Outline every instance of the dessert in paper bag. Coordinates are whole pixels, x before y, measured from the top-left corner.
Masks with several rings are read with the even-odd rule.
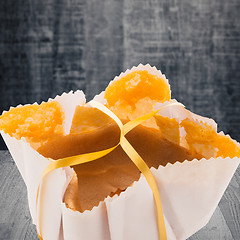
[[[160,230],[157,221],[156,204],[151,186],[139,169],[120,143],[124,132],[118,124],[119,118],[123,124],[135,123],[137,119],[144,119],[124,133],[126,140],[149,167],[157,185],[162,206],[167,239],[174,240],[186,239],[200,229],[208,222],[240,162],[240,147],[238,143],[222,133],[217,133],[217,124],[211,119],[199,116],[189,111],[171,97],[170,86],[165,76],[154,67],[147,65],[140,65],[121,74],[110,83],[106,90],[94,98],[95,104],[87,104],[82,91],[66,93],[39,105],[35,104],[15,107],[3,113],[0,119],[1,133],[27,186],[30,212],[39,234],[43,240],[56,239],[109,239],[113,240],[132,239],[158,239]],[[109,153],[88,162],[85,157],[109,148]],[[64,159],[64,164],[44,175],[49,166]],[[65,164],[67,160],[84,158],[85,164]]]

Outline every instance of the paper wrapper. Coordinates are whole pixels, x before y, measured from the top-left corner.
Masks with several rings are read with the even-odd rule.
[[[69,166],[52,172],[44,179],[45,191],[43,197],[44,204],[41,209],[43,216],[42,236],[44,240],[56,240],[61,239],[74,240],[85,239],[112,240],[149,239],[153,240],[158,239],[155,206],[152,192],[143,175],[129,188],[118,196],[108,197],[96,207],[91,210],[82,213],[73,211],[67,208],[63,200],[64,193],[73,175],[73,171]],[[151,168],[157,183],[161,197],[168,239],[173,240],[182,240],[187,238],[207,224],[240,162],[238,157],[232,159],[214,158],[189,161],[161,166],[157,169]],[[31,148],[29,144],[23,138],[19,141],[5,133],[1,132],[12,156],[27,186],[29,207],[33,219],[33,223],[37,225],[38,221],[36,210],[36,196],[42,173],[49,163],[47,159]],[[85,97],[81,91],[57,96],[54,100],[58,101],[64,109],[66,116],[64,128],[67,134],[70,129],[75,107],[85,103]],[[206,122],[216,130],[217,125],[213,120],[196,115],[179,106],[173,106],[162,110],[159,114],[164,116],[173,117],[180,121],[188,117],[195,121]],[[103,93],[94,99],[104,103]],[[157,71],[148,65],[142,66],[153,71]],[[184,131],[180,129],[182,138],[184,138]]]
[[[37,190],[41,180],[42,173],[49,164],[49,160],[42,156],[29,145],[24,138],[19,141],[1,131],[1,133],[12,156],[24,180],[27,187],[29,207],[34,224],[38,225],[36,202]],[[61,205],[64,193],[72,177],[73,173],[72,168],[68,167],[66,168],[58,169],[47,176],[44,182],[45,186],[44,198],[43,200],[44,206],[40,209],[43,213],[43,239],[62,239],[62,232],[60,231],[62,214]],[[54,100],[58,101],[62,107],[65,113],[65,118],[64,127],[65,133],[69,133],[74,112],[77,105],[83,105],[85,102],[85,97],[82,91],[78,91],[74,93],[72,92],[62,94],[61,96],[57,96]],[[53,99],[49,99],[51,102]]]

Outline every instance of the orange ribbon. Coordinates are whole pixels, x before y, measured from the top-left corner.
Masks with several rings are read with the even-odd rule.
[[[128,141],[125,136],[127,133],[140,124],[150,118],[156,114],[161,110],[166,107],[172,105],[183,105],[179,103],[171,103],[166,105],[159,109],[141,117],[135,119],[123,125],[119,118],[111,111],[106,107],[98,102],[90,101],[88,104],[93,107],[98,109],[106,114],[114,120],[118,125],[121,131],[120,135],[120,139],[119,143],[115,146],[111,148],[104,150],[85,154],[59,159],[54,161],[50,159],[50,163],[43,173],[41,179],[42,183],[47,174],[52,171],[59,168],[65,167],[72,166],[85,163],[96,160],[106,155],[111,152],[117,147],[121,145],[122,148],[137,167],[142,173],[145,177],[152,191],[154,197],[156,209],[157,216],[158,234],[160,240],[166,240],[167,237],[162,206],[159,191],[155,180],[149,168],[145,162]],[[41,240],[43,239],[41,234],[42,232],[42,215],[40,210],[39,213],[39,231],[38,235]],[[43,191],[43,185],[40,190],[40,184],[37,191],[36,204],[38,207],[38,200],[40,191]],[[41,206],[41,200],[40,203]]]

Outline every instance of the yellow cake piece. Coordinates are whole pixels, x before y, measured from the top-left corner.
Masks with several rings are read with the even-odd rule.
[[[228,136],[222,135],[218,133],[210,126],[206,124],[194,122],[188,119],[186,119],[181,122],[181,126],[185,128],[186,134],[186,140],[189,146],[189,149],[192,154],[198,153],[202,155],[207,158],[214,157],[221,157],[225,158],[228,157],[232,158],[236,156],[236,157],[240,157],[240,147]],[[209,152],[217,153],[209,156]]]
[[[155,75],[150,74],[147,70],[141,70],[139,71],[135,71],[128,74],[120,79],[121,80],[114,81],[108,86],[105,92],[105,98],[107,101],[109,107],[114,106],[118,106],[122,105],[125,106],[129,106],[133,109],[135,108],[135,104],[141,99],[147,97],[158,102],[163,102],[171,100],[171,95],[170,88],[166,80]]]
[[[50,102],[44,102],[39,105],[37,104],[21,106],[15,108],[11,108],[8,112],[4,112],[0,117],[0,129],[7,133],[11,136],[17,139],[24,137],[35,146],[38,142],[37,146],[46,141],[50,137],[64,134],[63,124],[65,117],[63,110],[59,103],[56,101],[52,101]]]

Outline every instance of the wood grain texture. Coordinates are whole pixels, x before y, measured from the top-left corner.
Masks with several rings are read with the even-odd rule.
[[[234,239],[236,239],[240,238],[240,168],[238,168],[235,174],[232,179],[231,184],[227,189],[224,195],[219,204],[220,209],[224,216],[227,224],[228,225]]]
[[[46,0],[42,1],[32,0],[1,0],[0,6],[0,111],[9,109],[9,107],[27,103],[40,102],[65,91],[81,89],[86,92],[88,100],[105,89],[109,81],[126,69],[141,63],[150,63],[163,71],[170,81],[173,97],[184,103],[191,110],[199,114],[213,118],[218,122],[220,130],[230,134],[234,139],[240,140],[240,24],[239,20],[240,0],[234,0],[227,1],[221,0],[129,0]],[[4,144],[0,142],[0,148],[4,148]]]
[[[229,240],[233,239],[232,235],[227,224],[225,219],[219,207],[217,207],[215,211],[208,224],[193,235],[187,240]]]
[[[85,16],[85,44],[83,61],[85,62],[85,74],[87,83],[86,90],[87,99],[89,100],[105,89],[109,81],[111,80],[122,71],[124,49],[123,40],[123,24],[122,22],[124,18],[123,13],[123,1],[115,0],[105,0],[103,1],[93,0],[86,1]]]
[[[17,168],[8,151],[0,151],[0,226],[0,240],[37,240],[38,238],[36,231],[35,225],[32,224],[31,218],[28,207],[26,187],[17,169]],[[240,185],[240,167],[239,167],[229,185],[215,212],[207,225],[192,236],[187,240],[239,240],[240,236],[239,230],[240,218],[239,206],[240,202],[240,193],[239,189]]]
[[[26,187],[17,168],[8,151],[0,151],[0,188],[0,240],[19,240],[25,239],[26,234],[28,231],[28,229],[31,225],[31,218],[28,206],[27,196],[27,192]],[[32,234],[34,240],[35,235]]]

